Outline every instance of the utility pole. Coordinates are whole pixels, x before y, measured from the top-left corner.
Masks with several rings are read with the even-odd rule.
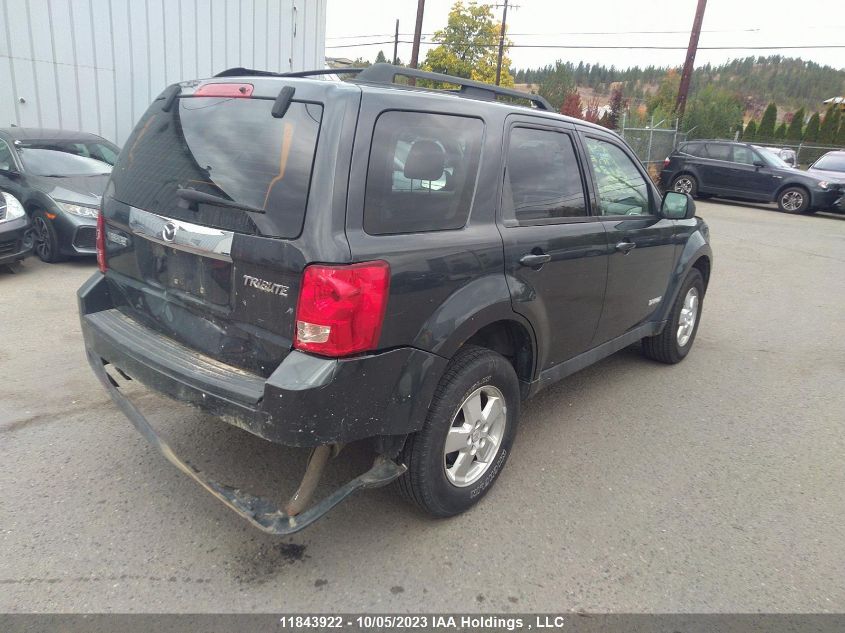
[[[495,84],[500,86],[502,59],[503,61],[503,51],[505,38],[508,4],[508,0],[504,0],[503,7],[503,16],[500,28],[500,33],[498,49],[498,54]]]
[[[417,68],[418,64],[419,52],[422,28],[424,10],[425,0],[418,0],[418,4],[417,11],[415,28],[410,65],[411,68]]]
[[[393,54],[393,58],[392,62],[394,65],[398,65],[398,48],[399,26],[399,19],[396,19],[395,24],[394,49]]]
[[[679,119],[683,118],[697,50],[706,3],[706,0],[698,0],[697,7],[693,24],[686,58],[682,73],[680,85],[676,103],[676,113]]]

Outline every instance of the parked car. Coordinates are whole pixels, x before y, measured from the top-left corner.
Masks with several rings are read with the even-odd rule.
[[[778,157],[791,167],[796,168],[797,166],[797,157],[796,153],[793,149],[785,147],[781,148],[780,147],[760,146],[765,150],[770,152]]]
[[[78,292],[81,321],[90,366],[119,408],[163,455],[237,513],[267,532],[286,535],[311,523],[357,489],[396,483],[400,493],[434,516],[449,516],[465,511],[487,494],[512,452],[522,399],[607,356],[640,340],[645,356],[669,364],[685,359],[695,339],[712,264],[708,229],[688,195],[670,192],[663,198],[626,142],[604,128],[557,114],[542,97],[448,76],[377,63],[349,82],[320,81],[297,75],[250,75],[245,70],[169,87],[144,114],[119,157],[103,200],[98,243],[99,269]],[[127,377],[270,441],[313,450],[300,488],[285,507],[208,479],[176,455],[120,389]],[[323,466],[342,444],[365,440],[376,455],[372,468],[312,506],[307,506]],[[461,91],[439,91],[393,84],[397,76],[458,85]]]
[[[0,191],[0,265],[14,264],[24,259],[32,251],[32,240],[29,231],[30,227],[29,220],[20,202],[9,193]]]
[[[9,191],[20,200],[32,222],[35,253],[45,262],[57,262],[69,256],[92,255],[96,254],[95,243],[96,219],[102,194],[119,150],[114,144],[96,135],[72,131],[13,127],[0,129],[0,189]]]
[[[826,153],[817,160],[808,168],[807,173],[834,182],[845,183],[845,150],[834,150]]]
[[[705,140],[686,142],[666,158],[661,174],[661,184],[664,189],[687,193],[695,197],[720,196],[766,202],[776,202],[780,210],[791,213],[808,213],[834,208],[843,194],[843,185],[800,170],[792,169],[778,157],[757,146],[746,143]]]

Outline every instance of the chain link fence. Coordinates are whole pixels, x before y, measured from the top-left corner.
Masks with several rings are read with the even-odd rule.
[[[654,181],[658,182],[664,160],[680,144],[686,141],[687,134],[678,130],[676,121],[673,127],[651,127],[639,128],[622,126],[618,131],[634,151],[645,166]]]

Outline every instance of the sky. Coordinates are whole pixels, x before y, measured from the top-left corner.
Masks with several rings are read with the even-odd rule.
[[[539,67],[558,60],[597,63],[623,68],[635,65],[682,66],[697,2],[693,0],[510,0],[507,24],[510,39],[516,44],[584,46],[678,46],[679,50],[512,48],[509,53],[514,68]],[[845,45],[845,12],[836,9],[843,0],[708,0],[695,64],[720,63],[732,58],[774,54],[807,59],[845,69],[845,48],[776,50],[705,50],[709,46],[792,46]],[[412,41],[417,5],[417,0],[328,0],[326,56],[373,59],[381,49],[389,59],[392,55],[395,20],[399,19],[400,40]],[[453,0],[426,0],[423,27],[424,41],[445,24]],[[410,58],[411,43],[399,43],[399,58],[407,63]],[[337,45],[387,41],[391,43],[341,48]],[[421,46],[420,62],[431,46]],[[642,31],[678,31],[674,33],[646,33]],[[495,10],[497,20],[501,20],[501,7]]]

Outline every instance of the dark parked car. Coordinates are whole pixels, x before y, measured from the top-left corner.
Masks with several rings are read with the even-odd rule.
[[[9,191],[20,200],[32,222],[35,252],[44,262],[57,262],[68,256],[95,255],[96,219],[102,194],[119,150],[113,143],[93,134],[63,130],[16,128],[0,128],[0,190]]]
[[[777,156],[752,144],[706,140],[686,142],[665,159],[661,177],[661,184],[664,189],[687,193],[695,197],[720,196],[766,202],[776,202],[780,210],[791,213],[809,213],[833,208],[843,195],[843,186],[838,183],[792,168]]]
[[[212,79],[170,86],[146,111],[121,153],[104,196],[98,238],[99,271],[79,290],[80,317],[90,365],[118,407],[166,458],[255,526],[275,534],[291,533],[311,523],[355,490],[395,482],[401,494],[435,516],[450,516],[468,509],[488,492],[512,451],[522,399],[607,356],[640,340],[646,357],[673,364],[687,356],[695,339],[712,264],[708,230],[688,195],[669,192],[663,198],[630,148],[618,136],[601,127],[556,114],[543,98],[448,76],[377,63],[349,82],[316,81],[299,73],[279,76],[236,68]],[[285,507],[213,481],[176,456],[119,387],[130,378],[270,441],[313,450],[300,488]],[[376,453],[372,468],[311,507],[307,507],[325,462],[344,444],[361,440]],[[397,75],[461,86],[459,91],[437,91],[394,84]]]
[[[29,231],[30,227],[29,220],[25,213],[23,207],[17,199],[9,193],[0,191],[0,265],[13,264],[24,259],[32,251],[32,239]]]

